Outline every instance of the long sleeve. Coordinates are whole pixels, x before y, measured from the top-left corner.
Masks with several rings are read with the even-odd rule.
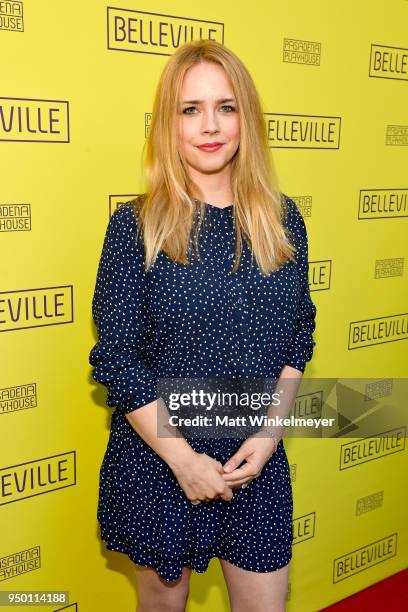
[[[307,362],[311,360],[314,351],[314,347],[316,343],[313,338],[313,333],[316,328],[316,307],[312,301],[310,293],[308,275],[309,270],[308,257],[308,243],[307,232],[304,220],[295,203],[290,199],[286,197],[289,207],[288,226],[291,232],[297,251],[296,258],[301,287],[300,299],[298,305],[297,318],[292,337],[288,350],[285,363],[290,366],[304,372]]]
[[[89,363],[93,366],[92,378],[108,388],[106,404],[111,407],[116,407],[122,412],[128,413],[157,399],[157,378],[152,370],[146,365],[142,353],[145,344],[148,319],[145,298],[144,250],[136,242],[137,221],[131,206],[123,205],[115,210],[110,219],[107,227],[98,268],[92,306],[92,313],[98,335],[98,341],[89,354]]]

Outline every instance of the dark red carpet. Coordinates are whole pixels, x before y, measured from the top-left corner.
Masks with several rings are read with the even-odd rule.
[[[324,611],[335,612],[347,612],[351,611],[366,612],[374,612],[382,610],[397,612],[408,612],[408,570],[404,570],[371,586],[363,590],[324,609]]]

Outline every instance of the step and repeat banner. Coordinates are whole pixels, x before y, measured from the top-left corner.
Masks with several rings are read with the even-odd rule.
[[[261,97],[270,146],[283,192],[295,200],[306,222],[309,239],[309,280],[317,315],[315,354],[304,376],[365,378],[358,390],[370,401],[392,396],[408,372],[407,207],[408,183],[408,1],[402,0],[331,3],[314,1],[240,3],[207,1],[203,6],[184,2],[118,0],[113,7],[96,0],[78,1],[25,0],[0,2],[1,89],[0,94],[0,262],[0,432],[0,605],[7,605],[7,592],[14,592],[13,606],[35,601],[43,610],[134,610],[137,597],[134,566],[125,555],[107,551],[100,539],[96,515],[99,469],[108,440],[111,410],[105,406],[106,390],[92,381],[88,355],[97,337],[90,308],[105,229],[115,207],[144,191],[142,149],[149,130],[154,92],[163,67],[178,46],[191,39],[210,38],[223,43],[237,53],[252,74]],[[406,567],[408,547],[403,495],[407,470],[406,429],[403,418],[389,425],[383,419],[375,434],[356,438],[351,427],[335,439],[287,439],[294,498],[294,541],[287,604],[288,611],[316,611]],[[192,573],[188,610],[229,610],[227,593],[218,561],[213,558],[205,574]],[[298,398],[298,414],[316,414],[320,407],[312,393]]]

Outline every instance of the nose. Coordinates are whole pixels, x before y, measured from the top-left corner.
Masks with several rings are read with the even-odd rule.
[[[201,128],[203,133],[211,133],[211,134],[219,132],[219,127],[217,115],[215,110],[208,109],[204,111],[202,115],[202,124]]]

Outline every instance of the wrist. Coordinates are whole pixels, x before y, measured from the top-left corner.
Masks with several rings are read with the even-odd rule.
[[[182,447],[171,453],[171,456],[165,457],[165,461],[173,472],[177,472],[182,470],[186,467],[191,465],[195,458],[197,454],[195,450],[186,442]]]
[[[281,439],[279,435],[275,433],[271,433],[270,431],[265,430],[265,435],[264,437],[268,438],[271,444],[272,449],[272,453],[276,453],[280,440]]]
[[[271,435],[271,439],[273,446],[273,452],[274,454],[277,450],[280,440],[279,436],[275,434],[273,434]]]
[[[254,437],[257,437],[266,438],[270,440],[274,448],[274,452],[276,451],[280,441],[282,438],[282,436],[274,432],[272,432],[270,428],[266,427],[262,427],[259,431],[254,434]]]

